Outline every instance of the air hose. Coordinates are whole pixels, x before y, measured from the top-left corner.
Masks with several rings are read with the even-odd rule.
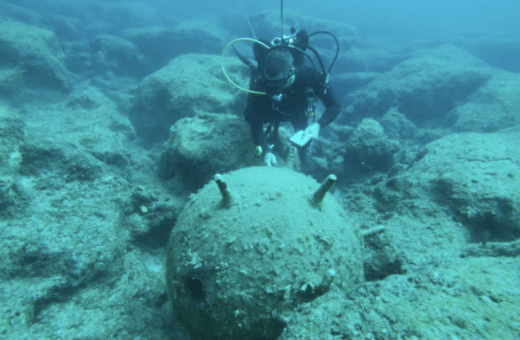
[[[270,49],[270,47],[264,43],[258,40],[250,38],[240,38],[233,40],[227,44],[223,50],[221,57],[221,68],[225,77],[232,85],[238,89],[246,92],[251,94],[260,95],[266,95],[266,92],[255,91],[247,89],[235,83],[229,76],[226,71],[224,64],[226,52],[227,52],[228,48],[235,44],[237,42],[242,41],[246,41],[250,42],[257,43],[266,48],[266,49]]]

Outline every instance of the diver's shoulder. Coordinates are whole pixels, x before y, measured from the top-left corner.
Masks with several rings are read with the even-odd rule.
[[[295,69],[301,72],[312,73],[316,72],[320,73],[314,68],[306,65],[294,65]]]
[[[297,77],[298,75],[300,79],[305,79],[309,81],[313,81],[320,78],[321,76],[321,72],[312,67],[310,67],[306,65],[297,65],[299,66],[295,66]]]

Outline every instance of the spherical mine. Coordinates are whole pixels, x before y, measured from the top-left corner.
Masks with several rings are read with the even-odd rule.
[[[349,289],[362,279],[362,267],[359,241],[352,225],[345,217],[345,213],[329,192],[325,193],[319,208],[309,200],[309,193],[316,192],[321,185],[314,180],[288,168],[263,167],[251,167],[218,176],[219,185],[212,181],[191,198],[176,222],[169,240],[167,256],[167,283],[169,296],[173,307],[194,339],[276,339],[283,331],[291,317],[301,303],[311,301],[333,289]],[[233,192],[233,204],[223,204],[222,180]]]

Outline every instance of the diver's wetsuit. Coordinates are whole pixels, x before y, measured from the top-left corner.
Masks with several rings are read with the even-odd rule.
[[[295,66],[295,80],[293,84],[283,90],[284,97],[281,102],[274,101],[269,95],[261,95],[249,94],[245,114],[245,119],[250,123],[253,139],[256,145],[261,146],[264,153],[269,151],[267,139],[263,129],[264,124],[271,123],[276,130],[280,122],[289,121],[293,124],[295,131],[304,130],[307,126],[308,117],[306,115],[306,110],[308,107],[308,101],[305,93],[308,88],[312,88],[313,92],[318,94],[319,99],[324,103],[326,110],[317,122],[322,129],[329,124],[339,115],[341,108],[331,87],[328,88],[325,94],[321,86],[322,78],[322,74],[314,69],[303,65]],[[250,89],[256,91],[266,91],[267,85],[263,77],[256,81],[252,78]]]

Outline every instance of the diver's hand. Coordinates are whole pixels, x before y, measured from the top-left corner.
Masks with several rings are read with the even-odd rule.
[[[277,164],[276,157],[273,153],[269,152],[267,152],[264,156],[264,161],[267,166],[274,166]]]
[[[315,123],[305,129],[305,134],[309,135],[314,139],[318,139],[320,130],[320,125],[317,123]]]

